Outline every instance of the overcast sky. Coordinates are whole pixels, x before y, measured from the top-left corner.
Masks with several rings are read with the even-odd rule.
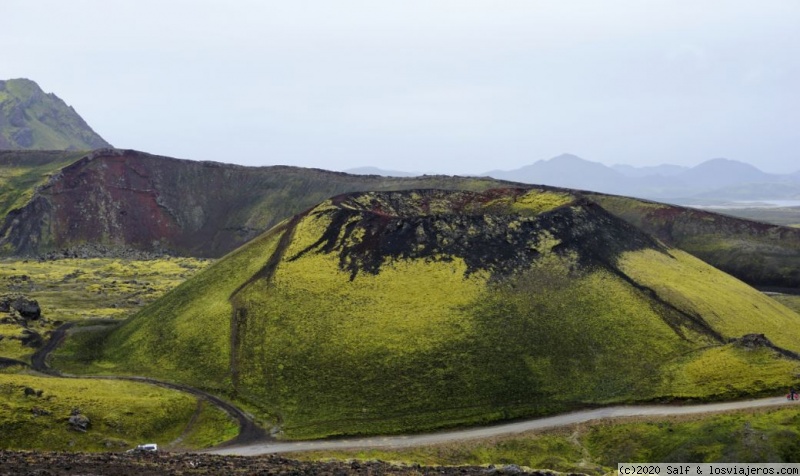
[[[748,162],[770,173],[800,170],[800,0],[452,0],[332,0],[322,1],[286,0],[0,0],[0,80],[27,76],[74,107],[100,135],[116,146],[176,157],[257,165],[286,164],[340,170],[364,165],[423,172],[478,173],[493,169],[512,169],[566,152],[607,164],[653,165],[665,162],[691,166],[718,156]]]

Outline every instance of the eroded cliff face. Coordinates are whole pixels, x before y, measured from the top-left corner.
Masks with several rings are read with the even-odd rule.
[[[4,254],[35,255],[56,250],[95,246],[205,257],[219,257],[241,245],[282,220],[333,195],[356,190],[426,188],[460,188],[482,190],[499,184],[493,179],[448,177],[388,178],[373,176],[355,176],[337,172],[281,166],[253,167],[167,158],[129,150],[103,149],[93,152],[52,175],[48,181],[36,189],[27,204],[8,213],[0,228],[0,249]]]
[[[93,243],[149,249],[186,247],[189,240],[182,239],[184,227],[191,231],[191,223],[186,220],[172,198],[180,194],[193,195],[181,185],[174,167],[152,167],[152,158],[130,153],[112,151],[88,156],[65,168],[38,191],[28,205],[9,214],[3,229],[4,240],[18,252],[28,254],[58,248]]]
[[[247,216],[242,213],[256,201],[260,192],[250,170],[243,167],[169,159],[128,151],[107,150],[94,153],[63,169],[38,191],[28,205],[10,213],[2,230],[3,238],[17,253],[30,254],[61,248],[77,247],[86,244],[101,244],[114,247],[204,256],[218,256],[250,239],[254,231],[246,228]]]

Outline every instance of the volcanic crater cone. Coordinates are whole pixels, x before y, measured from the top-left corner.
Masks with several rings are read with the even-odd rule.
[[[798,369],[800,316],[755,290],[682,251],[672,249],[576,193],[550,188],[512,189],[473,192],[430,190],[349,194],[335,197],[286,221],[222,259],[128,321],[107,341],[105,363],[119,371],[147,371],[230,395],[279,429],[285,437],[318,437],[331,435],[409,431],[545,414],[581,406],[669,398],[727,398],[773,390],[792,383]],[[764,334],[767,345],[752,347],[737,345],[735,339],[753,333]]]

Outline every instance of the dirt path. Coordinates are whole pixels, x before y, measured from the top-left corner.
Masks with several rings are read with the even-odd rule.
[[[55,377],[70,378],[85,378],[115,380],[124,380],[145,383],[188,393],[203,399],[216,406],[227,413],[238,422],[240,429],[239,434],[234,438],[217,446],[217,448],[223,448],[232,445],[244,445],[259,442],[273,441],[262,428],[257,425],[250,416],[234,405],[222,399],[204,391],[185,385],[167,382],[145,377],[131,376],[87,376],[62,374],[56,370],[52,369],[47,363],[47,358],[51,352],[57,348],[66,337],[67,332],[75,323],[67,323],[57,328],[52,334],[48,342],[37,351],[32,357],[32,368],[38,371]]]
[[[364,438],[352,438],[333,440],[286,442],[269,442],[208,450],[215,454],[251,456],[278,453],[320,450],[374,448],[399,448],[428,445],[514,434],[535,430],[555,428],[596,420],[610,419],[622,417],[686,415],[711,413],[786,405],[800,405],[800,401],[791,402],[782,396],[764,399],[695,405],[627,406],[610,407],[581,411],[544,418],[477,428],[426,434],[403,436],[380,436]]]
[[[60,373],[50,368],[47,363],[47,359],[50,353],[58,347],[62,343],[66,336],[67,331],[75,325],[72,322],[61,325],[52,332],[50,337],[47,342],[34,353],[31,358],[31,367],[39,372],[59,377]]]

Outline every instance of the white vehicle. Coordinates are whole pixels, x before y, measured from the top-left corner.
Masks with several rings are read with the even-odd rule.
[[[145,444],[137,445],[137,447],[127,451],[130,453],[131,452],[157,452],[158,450],[158,445],[154,443],[148,443],[150,444]]]

